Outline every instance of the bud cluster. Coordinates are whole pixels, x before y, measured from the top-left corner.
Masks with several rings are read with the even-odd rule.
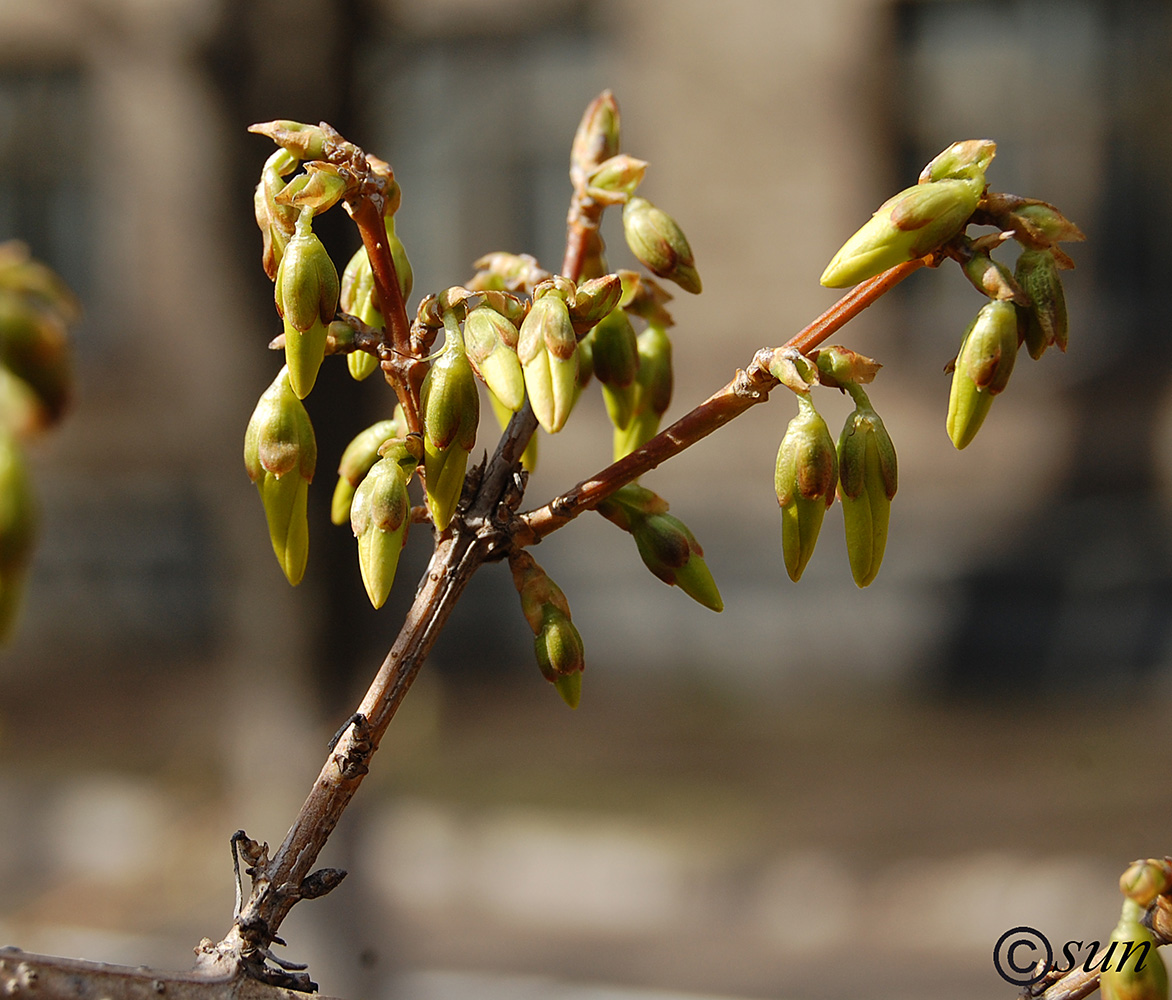
[[[12,241],[0,244],[0,642],[6,641],[13,632],[20,605],[36,532],[36,503],[20,440],[59,422],[68,407],[73,387],[72,361],[67,331],[80,319],[80,308],[71,291],[54,271],[32,258],[26,245]]]
[[[521,600],[522,611],[535,636],[534,647],[538,666],[543,676],[554,685],[559,694],[570,708],[576,708],[580,701],[582,672],[584,668],[584,648],[580,634],[572,622],[568,603],[563,592],[527,552],[513,550],[508,558],[513,580]]]

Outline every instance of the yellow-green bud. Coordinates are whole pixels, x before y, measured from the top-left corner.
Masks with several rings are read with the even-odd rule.
[[[988,412],[993,398],[1005,388],[1013,368],[1018,347],[1017,315],[1013,303],[1005,301],[991,301],[982,308],[965,333],[954,367],[947,420],[947,431],[956,449],[963,449],[974,439]]]
[[[247,426],[244,447],[245,466],[250,478],[257,486],[264,508],[274,554],[290,583],[296,585],[303,578],[308,556],[308,525],[306,509],[308,485],[313,479],[317,453],[316,440],[308,414],[291,387],[286,366],[260,398]]]
[[[1172,858],[1140,860],[1132,863],[1120,878],[1120,890],[1127,897],[1146,909],[1154,902],[1157,896],[1167,893],[1172,887]]]
[[[350,520],[351,505],[356,490],[371,468],[379,458],[379,449],[383,444],[397,435],[398,427],[396,419],[380,421],[364,430],[354,437],[343,452],[338,469],[338,478],[331,506],[331,521],[340,526]]]
[[[948,179],[977,180],[984,186],[984,175],[996,153],[996,144],[990,140],[966,140],[956,142],[943,151],[925,166],[918,179],[921,184]]]
[[[775,469],[775,490],[782,515],[782,547],[787,573],[794,582],[799,580],[814,550],[826,509],[833,503],[838,475],[835,445],[825,422],[806,395],[798,395],[799,414],[791,420],[779,448]]]
[[[639,367],[638,341],[632,325],[624,310],[616,308],[596,324],[592,331],[593,351],[593,373],[605,385],[619,388],[631,385],[635,380]]]
[[[377,609],[385,603],[392,586],[401,550],[405,544],[410,520],[410,503],[407,487],[408,479],[415,466],[415,460],[400,449],[374,463],[357,488],[351,510],[351,525],[357,540],[360,570],[365,589],[373,606]]]
[[[266,161],[254,194],[254,207],[255,217],[263,237],[263,267],[270,280],[275,280],[279,264],[289,239],[293,234],[299,212],[291,206],[278,203],[276,197],[286,185],[285,176],[297,168],[297,158],[287,150],[277,149]]]
[[[664,326],[652,324],[639,334],[637,341],[639,364],[635,382],[635,398],[631,407],[632,415],[625,429],[616,428],[614,435],[614,460],[618,460],[640,447],[657,434],[661,418],[670,404],[673,388],[672,351],[670,339]]]
[[[1068,319],[1063,287],[1052,251],[1024,249],[1019,257],[1015,271],[1016,278],[1029,300],[1029,305],[1018,310],[1019,330],[1032,358],[1038,359],[1051,344],[1065,352],[1068,338]]]
[[[466,355],[462,337],[453,312],[445,314],[446,338],[444,348],[427,373],[421,391],[421,412],[424,434],[424,455],[427,504],[436,530],[443,531],[450,522],[461,494],[468,456],[474,446],[479,419],[479,396],[473,371]]]
[[[545,294],[534,302],[520,329],[517,350],[529,399],[537,420],[548,433],[555,433],[563,427],[576,400],[578,369],[577,341],[565,301],[558,294]]]
[[[1104,1000],[1169,1000],[1167,971],[1158,950],[1158,942],[1151,930],[1143,925],[1144,908],[1131,899],[1126,899],[1123,904],[1121,916],[1108,942],[1108,951],[1102,960],[1100,982],[1100,990]]]
[[[570,317],[576,333],[584,333],[615,309],[618,305],[623,293],[622,281],[617,274],[607,274],[584,282],[577,287],[573,301],[570,305]]]
[[[274,197],[278,205],[289,205],[299,210],[309,208],[316,214],[321,214],[336,204],[346,192],[347,182],[340,174],[338,167],[329,163],[313,162],[306,165],[304,173],[295,177]]]
[[[290,383],[299,398],[305,398],[311,390],[324,357],[328,324],[333,318],[338,304],[340,289],[338,275],[324,247],[312,231],[312,212],[306,208],[299,217],[295,234],[289,241],[279,267],[275,284],[275,303],[284,322],[286,362],[288,366]]]
[[[873,582],[880,568],[887,539],[891,501],[897,490],[897,462],[894,447],[882,421],[871,407],[863,391],[854,386],[851,392],[857,403],[856,409],[848,416],[837,445],[840,502],[843,510],[848,555],[854,580],[861,589]]]
[[[55,309],[36,303],[33,297],[0,288],[0,363],[32,390],[39,405],[36,423],[41,426],[57,422],[67,409],[72,392],[73,376],[71,355],[64,317]]]
[[[634,192],[642,181],[646,172],[647,162],[624,154],[617,154],[604,161],[587,178],[587,196],[604,205],[612,205],[624,203]]]
[[[875,276],[897,265],[923,256],[935,250],[961,231],[975,210],[984,186],[983,176],[979,181],[948,179],[921,184],[905,189],[884,203],[867,222],[838,250],[819,279],[823,286],[835,288],[849,286]]]
[[[572,143],[571,154],[571,171],[585,178],[606,160],[618,153],[620,138],[620,120],[619,109],[611,90],[604,90],[587,106]]]
[[[972,253],[962,265],[963,272],[970,282],[977,290],[991,299],[1001,301],[1012,301],[1020,305],[1026,305],[1027,296],[1005,266],[992,259],[988,253],[978,251]]]
[[[300,160],[321,160],[326,157],[329,146],[341,137],[328,126],[315,126],[290,120],[274,120],[269,122],[253,124],[247,129],[251,133],[265,135]]]
[[[525,402],[524,376],[516,351],[518,331],[509,320],[486,303],[469,311],[464,324],[464,334],[468,358],[477,374],[497,399],[513,412],[519,411]]]
[[[623,226],[625,238],[634,256],[656,275],[673,281],[686,291],[697,295],[702,289],[700,277],[695,267],[693,254],[685,235],[674,219],[642,197],[631,197],[623,208]]]
[[[580,698],[580,676],[584,666],[584,651],[581,637],[571,620],[569,606],[564,594],[527,552],[514,550],[508,558],[515,586],[521,599],[522,610],[535,636],[535,656],[543,676],[557,687],[559,693],[571,708],[576,708]],[[575,675],[578,681],[570,683],[558,683]]]

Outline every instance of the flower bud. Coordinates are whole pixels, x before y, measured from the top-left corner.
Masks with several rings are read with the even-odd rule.
[[[569,606],[564,594],[527,552],[513,550],[508,558],[515,586],[521,599],[522,610],[535,636],[535,656],[543,676],[557,687],[559,694],[571,708],[577,708],[580,698],[581,673],[584,668],[584,650],[581,637],[571,620]]]
[[[498,251],[483,256],[475,261],[474,265],[478,270],[468,287],[473,290],[504,290],[519,293],[549,278],[549,272],[542,269],[535,258],[527,254],[514,254]]]
[[[290,583],[296,585],[303,578],[308,556],[307,488],[313,477],[317,453],[316,441],[308,413],[292,389],[286,366],[260,398],[247,426],[244,448],[245,466],[250,478],[256,485],[264,507],[273,549],[279,563]]]
[[[982,308],[967,330],[955,363],[950,394],[947,427],[949,437],[957,449],[963,449],[974,439],[988,412],[993,398],[1005,388],[1013,368],[1018,346],[1017,315],[1013,303],[1004,301],[991,301]]]
[[[324,357],[328,323],[333,319],[338,304],[340,289],[338,275],[324,247],[312,231],[312,212],[306,209],[299,217],[295,234],[289,241],[279,267],[275,284],[275,303],[284,321],[285,349],[290,383],[299,398],[305,398],[311,390]]]
[[[884,203],[876,212],[837,252],[821,276],[821,285],[834,288],[849,286],[875,276],[897,265],[923,256],[937,249],[961,231],[976,208],[984,187],[982,174],[979,179],[968,180],[948,179],[919,184],[904,190]]]
[[[635,398],[631,407],[632,415],[625,429],[616,429],[614,435],[614,457],[616,461],[636,450],[656,435],[662,417],[670,404],[673,387],[672,352],[671,341],[664,327],[652,324],[639,334],[637,341],[639,364],[635,382]]]
[[[604,205],[614,205],[623,203],[632,195],[644,178],[647,162],[624,154],[617,154],[604,161],[587,178],[587,196]]]
[[[571,320],[577,334],[584,333],[608,315],[618,306],[623,293],[622,281],[617,274],[607,274],[584,282],[577,287],[574,299],[570,307]]]
[[[424,455],[427,503],[436,530],[443,531],[450,522],[461,494],[468,456],[474,446],[479,418],[479,397],[473,371],[466,355],[463,340],[453,313],[449,312],[445,314],[446,341],[441,354],[433,363],[424,380],[420,396],[424,438]]]
[[[966,140],[956,142],[943,151],[925,166],[919,177],[920,184],[949,179],[969,180],[976,179],[984,186],[984,175],[996,153],[996,144],[990,140]]]
[[[872,408],[862,391],[855,388],[851,395],[856,399],[857,407],[848,417],[838,442],[839,494],[843,512],[848,554],[854,580],[860,588],[868,586],[875,578],[881,565],[887,538],[891,500],[897,491],[897,464],[895,450],[882,421]]]
[[[962,265],[962,270],[966,277],[977,290],[991,299],[999,301],[1012,301],[1020,305],[1027,304],[1027,296],[1014,278],[1003,265],[994,260],[988,253],[978,251],[972,253]]]
[[[1028,306],[1018,310],[1020,331],[1031,357],[1038,360],[1049,345],[1057,345],[1062,352],[1066,350],[1068,334],[1068,318],[1063,288],[1053,253],[1048,250],[1026,250],[1020,254],[1014,274],[1029,300]]]
[[[652,573],[667,584],[677,586],[696,601],[716,612],[723,611],[723,603],[716,585],[703,558],[703,550],[689,529],[677,518],[667,513],[668,503],[648,489],[635,484],[628,484],[597,505],[596,510],[613,523],[632,534],[643,562]]]
[[[1120,890],[1127,897],[1146,909],[1154,902],[1157,896],[1167,893],[1172,887],[1172,859],[1148,859],[1133,862],[1120,878]]]
[[[687,239],[675,220],[642,197],[631,197],[623,208],[623,226],[625,238],[634,256],[656,275],[673,281],[686,291],[697,294],[702,290],[701,280],[695,267],[693,254]]]
[[[488,387],[494,396],[512,412],[519,412],[525,401],[524,375],[516,351],[518,331],[509,320],[486,303],[469,311],[464,324],[464,334],[468,358],[475,372]]]
[[[291,206],[299,210],[309,208],[316,214],[321,214],[336,204],[346,192],[347,182],[341,175],[337,166],[329,163],[312,162],[305,165],[305,172],[295,177],[274,197],[277,204]]]
[[[57,422],[67,409],[72,392],[73,381],[72,362],[65,320],[55,309],[35,303],[33,297],[0,289],[0,363],[32,390],[37,402],[36,425],[43,426]]]
[[[593,372],[600,382],[613,387],[630,386],[635,380],[639,366],[639,358],[637,337],[629,319],[623,309],[617,307],[593,327]]]
[[[333,129],[323,123],[316,126],[289,120],[276,120],[268,122],[253,124],[247,129],[251,133],[264,135],[301,160],[321,160],[326,158],[331,145],[342,138]]]
[[[789,424],[778,451],[775,470],[775,490],[782,513],[782,548],[787,572],[794,583],[799,580],[814,550],[826,509],[833,503],[838,474],[835,445],[825,422],[815,409],[808,395],[798,395],[799,413]]]
[[[337,525],[342,525],[350,519],[351,504],[356,490],[374,464],[379,460],[379,448],[398,433],[397,421],[391,419],[380,421],[364,430],[354,437],[343,452],[338,469],[338,478],[331,506],[331,521]]]
[[[586,177],[606,160],[618,154],[620,137],[620,120],[619,109],[611,90],[604,90],[587,107],[573,139],[571,151],[571,171]]]
[[[350,518],[353,531],[357,540],[360,570],[365,589],[374,608],[378,609],[385,603],[392,586],[401,550],[405,544],[410,518],[410,504],[407,486],[409,476],[415,467],[415,460],[402,448],[373,464],[355,492]]]
[[[263,235],[263,267],[270,280],[275,280],[279,264],[289,239],[294,232],[299,212],[291,206],[278,203],[276,198],[286,185],[285,176],[297,168],[297,158],[287,150],[277,149],[266,161],[254,194],[254,209],[256,221]]]
[[[520,329],[517,352],[522,367],[526,390],[537,420],[548,433],[555,433],[563,427],[576,400],[578,370],[577,341],[565,301],[558,294],[546,294],[535,300]]]
[[[1103,959],[1099,985],[1103,1000],[1168,1000],[1168,981],[1166,969],[1157,948],[1159,943],[1151,930],[1143,925],[1144,908],[1131,899],[1126,899],[1123,904],[1121,916],[1108,942],[1108,951]]]

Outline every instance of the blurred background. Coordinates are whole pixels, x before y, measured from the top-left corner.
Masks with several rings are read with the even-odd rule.
[[[917,274],[838,338],[886,364],[870,394],[900,450],[901,479],[883,572],[865,593],[852,585],[836,509],[800,586],[785,577],[771,477],[777,443],[795,409],[784,393],[644,479],[698,535],[727,606],[716,616],[649,576],[626,535],[588,515],[534,554],[566,592],[589,652],[582,708],[570,713],[539,675],[507,571],[492,565],[475,581],[395,722],[371,773],[321,861],[353,872],[330,898],[298,907],[281,932],[327,994],[389,998],[707,996],[812,998],[1010,996],[988,957],[1003,930],[1029,923],[1056,941],[1103,939],[1118,918],[1117,876],[1131,859],[1170,850],[1172,757],[1162,737],[1172,694],[1168,258],[1172,4],[1159,0],[385,0],[7,0],[0,8],[0,238],[19,237],[70,281],[87,307],[76,345],[79,386],[73,414],[34,454],[44,520],[21,632],[0,658],[0,945],[108,961],[185,968],[200,937],[221,938],[232,920],[231,833],[278,844],[323,761],[327,739],[353,709],[393,636],[431,547],[415,532],[388,607],[372,613],[360,585],[350,532],[327,524],[333,465],[350,436],[390,410],[390,392],[329,364],[308,402],[320,446],[307,578],[292,591],[277,567],[240,453],[245,422],[280,363],[264,346],[279,331],[252,213],[252,190],[271,144],[244,129],[266,119],[325,120],[393,164],[404,191],[397,227],[416,269],[413,299],[469,277],[472,259],[489,250],[530,251],[556,269],[564,232],[568,146],[585,103],[609,86],[622,105],[624,150],[651,162],[643,193],[678,218],[694,247],[706,294],[675,297],[676,417],[723,384],[763,345],[776,345],[835,300],[816,280],[831,254],[879,204],[954,139],[995,138],[991,187],[1053,201],[1089,235],[1067,280],[1071,353],[1022,361],[974,444],[958,455],[944,434],[949,362],[981,300],[955,269]],[[587,393],[564,434],[545,440],[528,495],[535,505],[608,463],[611,433],[596,393]],[[359,241],[340,211],[318,225],[340,269]],[[849,407],[831,399],[823,410],[834,429]],[[612,264],[631,263],[612,226]]]

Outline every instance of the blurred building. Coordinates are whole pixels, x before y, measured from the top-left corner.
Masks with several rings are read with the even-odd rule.
[[[871,395],[900,449],[901,477],[884,571],[865,593],[851,583],[836,510],[800,586],[785,578],[771,477],[776,446],[793,409],[783,394],[645,479],[698,534],[727,604],[717,617],[649,576],[625,535],[593,516],[542,544],[538,557],[567,593],[586,643],[601,705],[691,691],[735,716],[748,700],[771,712],[812,688],[831,705],[912,692],[1052,698],[1074,692],[1135,697],[1167,676],[1172,565],[1167,548],[1167,255],[1171,10],[1164,0],[733,0],[718,7],[692,0],[316,0],[8,0],[0,9],[0,238],[18,236],[66,276],[87,304],[77,344],[79,391],[72,418],[35,456],[45,516],[23,630],[0,664],[0,790],[28,830],[62,823],[70,804],[127,802],[112,813],[170,830],[157,802],[130,784],[79,786],[78,758],[32,750],[32,741],[81,750],[95,738],[95,766],[180,786],[190,808],[215,800],[205,833],[218,845],[237,827],[277,840],[319,766],[320,742],[345,717],[391,639],[428,551],[422,531],[409,546],[392,606],[376,614],[365,605],[348,533],[326,523],[332,466],[350,436],[389,409],[388,394],[329,365],[309,402],[321,449],[307,580],[291,592],[270,555],[259,505],[238,457],[247,415],[280,364],[264,345],[279,329],[252,219],[252,187],[270,144],[244,130],[263,119],[325,120],[394,166],[404,193],[398,228],[416,268],[412,307],[423,294],[463,280],[481,252],[526,249],[557,265],[569,192],[565,157],[582,107],[605,86],[621,101],[624,149],[651,162],[643,192],[682,222],[696,252],[706,294],[675,297],[676,416],[723,384],[763,346],[778,344],[835,300],[816,280],[833,251],[879,204],[955,138],[997,139],[991,186],[1055,202],[1090,235],[1066,284],[1072,322],[1071,354],[1022,361],[974,445],[958,455],[944,434],[948,362],[980,300],[958,273],[918,274],[841,337],[886,364]],[[429,667],[464,699],[503,678],[504,690],[542,691],[508,574],[489,566],[455,616]],[[611,433],[593,395],[558,439],[545,439],[529,495],[535,505],[608,463]],[[16,888],[0,930],[68,925],[42,896],[69,852],[47,837],[0,851],[0,878]],[[175,935],[223,933],[221,857],[209,855],[175,894],[201,889],[203,905],[168,910]],[[427,845],[431,831],[459,855],[458,820],[408,805],[383,827],[363,827],[346,849],[360,854],[384,827]],[[776,883],[810,889],[823,856],[797,853],[769,868]],[[696,879],[691,861],[648,861],[620,837],[621,863]],[[344,218],[323,219],[320,231],[341,264],[358,243]],[[696,987],[764,995],[767,975],[743,971]],[[761,903],[794,949],[796,916]],[[632,980],[678,988],[686,984],[648,968]],[[811,954],[842,947],[832,919]],[[736,890],[717,878],[710,893],[735,910]],[[810,974],[797,980],[809,995],[838,995]],[[821,836],[814,824],[789,845],[804,851]],[[611,219],[613,263],[630,263]],[[516,969],[547,968],[522,947]],[[1013,861],[989,878],[1017,878]],[[827,403],[832,426],[849,410]]]

